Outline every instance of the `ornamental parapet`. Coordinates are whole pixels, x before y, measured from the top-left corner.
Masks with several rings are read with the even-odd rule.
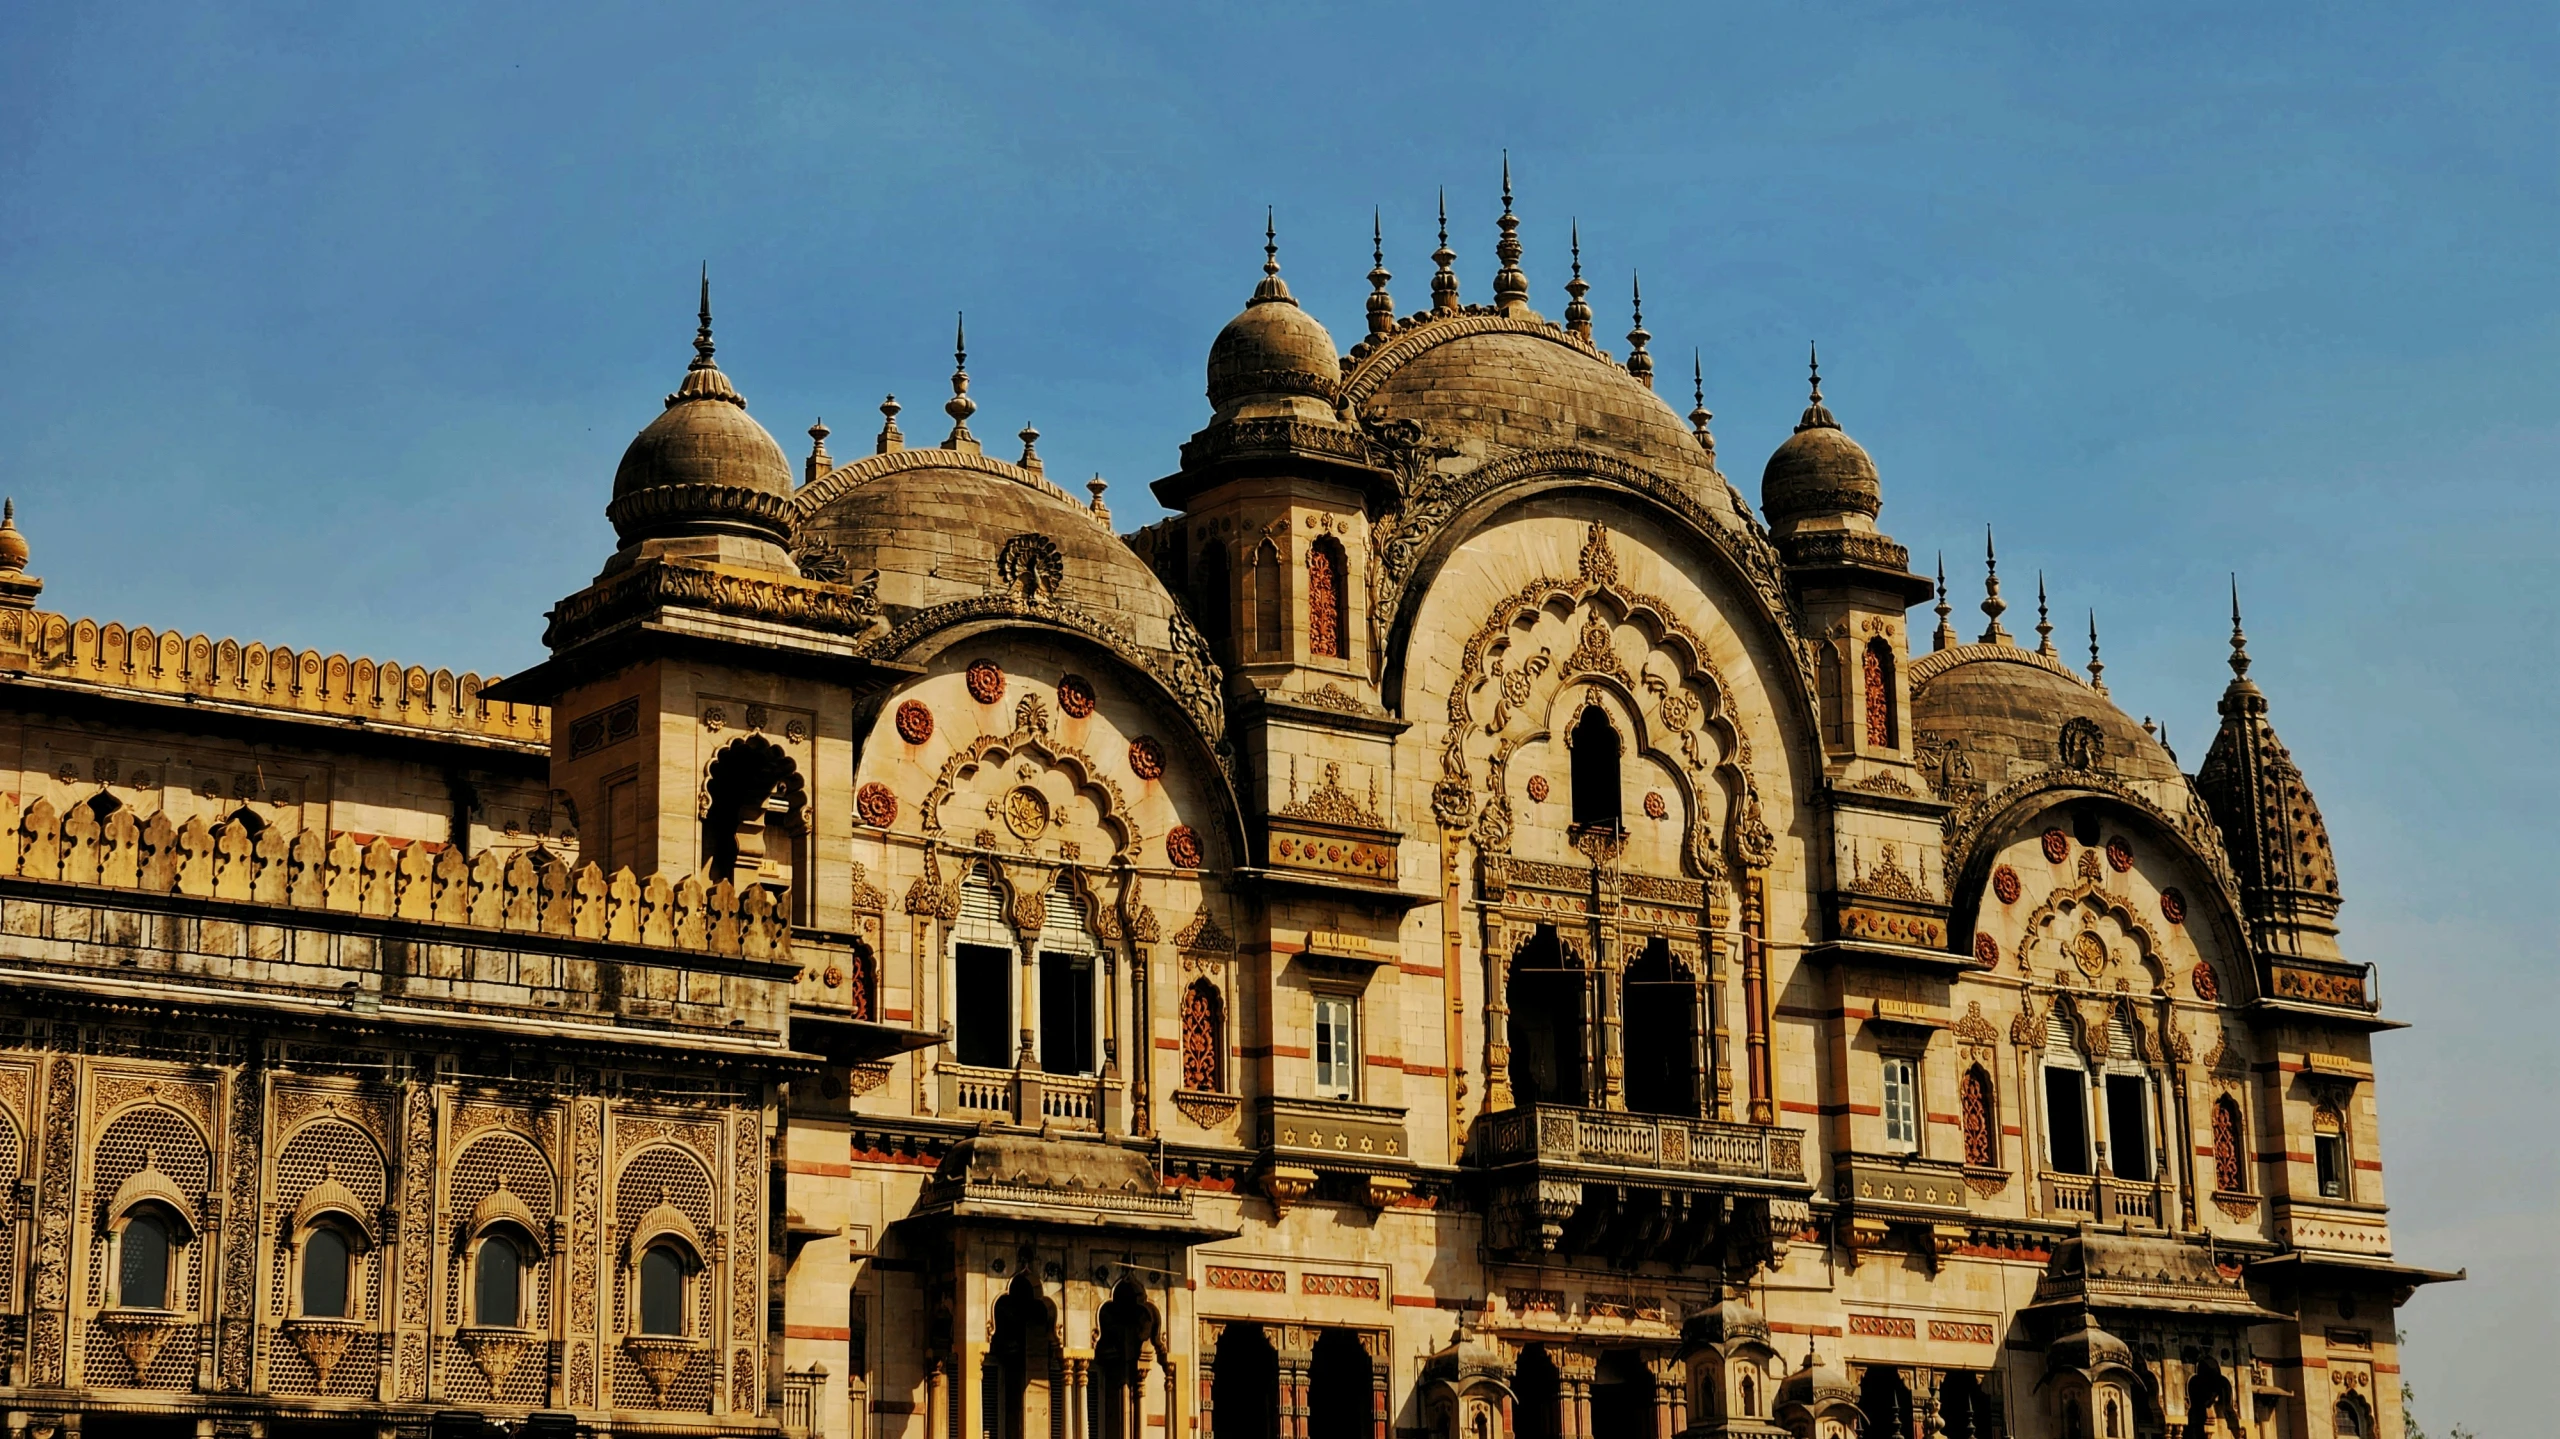
[[[557,654],[613,628],[665,608],[691,608],[729,617],[824,632],[844,638],[860,638],[881,622],[880,606],[870,584],[843,585],[662,560],[634,567],[563,600],[551,611],[543,642]]]

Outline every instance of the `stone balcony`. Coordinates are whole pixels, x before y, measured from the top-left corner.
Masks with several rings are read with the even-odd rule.
[[[1478,1117],[1471,1130],[1465,1162],[1482,1174],[1489,1191],[1489,1232],[1494,1248],[1511,1251],[1604,1253],[1691,1262],[1725,1228],[1724,1197],[1764,1201],[1752,1212],[1767,1229],[1753,1243],[1785,1243],[1789,1215],[1802,1212],[1807,1195],[1802,1134],[1795,1129],[1537,1103]]]
[[[1038,1070],[963,1066],[946,1059],[936,1066],[937,1112],[944,1117],[965,1121],[991,1120],[1036,1128],[1121,1132],[1124,1128],[1120,1088],[1097,1076],[1049,1074]]]
[[[1363,1204],[1383,1210],[1411,1192],[1414,1167],[1403,1108],[1315,1098],[1264,1096],[1256,1101],[1258,1137],[1262,1152],[1258,1168],[1260,1187],[1281,1212],[1310,1193],[1322,1177],[1342,1176]]]
[[[2151,1182],[2136,1182],[2107,1177],[2047,1172],[2039,1180],[2045,1216],[2063,1223],[2085,1222],[2111,1226],[2129,1222],[2141,1228],[2160,1228],[2167,1205],[2165,1186]]]

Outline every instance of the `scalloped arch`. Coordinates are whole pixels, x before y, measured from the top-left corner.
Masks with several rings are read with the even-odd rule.
[[[829,503],[874,480],[907,471],[932,468],[967,470],[1001,477],[1075,505],[1079,504],[1060,487],[1019,466],[978,454],[934,448],[906,448],[863,457],[804,484],[790,496],[795,521],[807,519]]]
[[[2070,799],[2093,799],[2118,803],[2200,867],[2211,882],[2205,890],[2215,901],[2209,912],[2219,942],[2231,957],[2249,954],[2236,886],[2222,851],[2219,829],[2198,806],[2185,823],[2142,794],[2106,776],[2087,771],[2048,769],[2019,781],[1948,816],[1943,864],[1955,922],[1949,926],[1949,947],[1955,952],[1969,952],[1975,916],[1999,849],[1998,837],[2012,833],[2033,812]]]

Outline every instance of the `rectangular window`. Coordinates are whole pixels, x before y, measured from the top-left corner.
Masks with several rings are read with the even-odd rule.
[[[2128,1074],[2108,1074],[2105,1082],[2111,1167],[2116,1177],[2145,1183],[2154,1178],[2146,1100],[2148,1087],[2145,1076]]]
[[[2317,1133],[2314,1138],[2314,1150],[2319,1192],[2323,1198],[2346,1199],[2346,1165],[2342,1135]]]
[[[1314,1002],[1314,1034],[1315,1086],[1318,1097],[1350,1101],[1355,1095],[1358,1058],[1355,1044],[1353,1000],[1344,997],[1318,996]]]
[[[1011,986],[1014,980],[1015,956],[1009,949],[990,945],[963,943],[955,945],[953,1011],[955,1023],[953,1050],[960,1064],[987,1067],[1011,1066],[1014,1050],[1011,1028]]]
[[[1080,1076],[1094,1072],[1093,957],[1086,955],[1044,951],[1040,957],[1040,1006],[1039,1057],[1044,1073]]]
[[[2087,1082],[2083,1071],[2048,1063],[2044,1069],[2045,1107],[2049,1165],[2057,1173],[2084,1175],[2091,1172],[2086,1109]]]
[[[1920,1145],[1917,1094],[1917,1064],[1909,1058],[1886,1058],[1883,1062],[1883,1092],[1882,1111],[1887,1145],[1894,1149],[1916,1152]]]

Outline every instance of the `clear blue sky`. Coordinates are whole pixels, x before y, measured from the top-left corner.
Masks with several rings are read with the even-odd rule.
[[[611,546],[601,511],[616,459],[688,358],[695,266],[712,263],[723,365],[793,455],[820,413],[861,453],[885,390],[907,402],[910,433],[939,433],[952,311],[967,309],[981,434],[1038,423],[1053,475],[1105,474],[1124,525],[1204,415],[1200,361],[1255,279],[1264,205],[1277,206],[1288,279],[1342,342],[1359,332],[1372,206],[1381,206],[1402,308],[1426,303],[1433,187],[1446,183],[1468,297],[1489,297],[1499,149],[1511,151],[1535,304],[1561,311],[1567,219],[1579,216],[1603,335],[1623,333],[1628,270],[1640,268],[1667,389],[1700,349],[1726,467],[1747,492],[1800,406],[1804,341],[1819,338],[1833,407],[1883,467],[1887,527],[1923,557],[1942,546],[1969,607],[1983,523],[1997,522],[2013,601],[2045,570],[2066,637],[2098,609],[2116,695],[2200,761],[2223,677],[2225,573],[2240,571],[2260,680],[2329,817],[2343,866],[2350,951],[2381,961],[2389,1010],[2418,1027],[2379,1041],[2390,1186],[2401,1253],[2475,1276],[2406,1310],[2423,1421],[2515,1433],[2537,1424],[2560,1273],[2551,879],[2560,314],[2553,269],[2560,205],[2560,22],[2547,4],[2108,7],[1468,5],[1121,9],[994,2],[940,7],[11,5],[0,13],[0,467],[57,608],[487,672],[535,659],[544,607],[586,580]]]

